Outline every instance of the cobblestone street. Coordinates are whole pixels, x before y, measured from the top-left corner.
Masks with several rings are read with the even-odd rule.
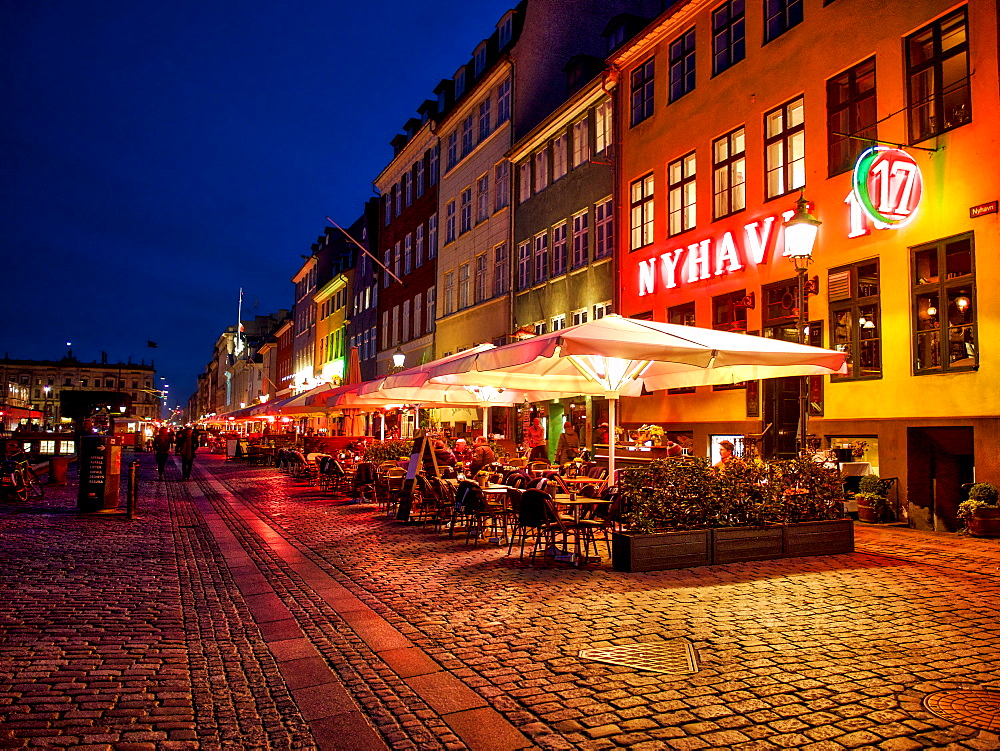
[[[138,516],[76,514],[75,469],[66,488],[52,489],[39,501],[0,504],[0,747],[115,749],[321,748],[326,749],[675,749],[1000,748],[1000,706],[973,713],[978,728],[938,717],[924,706],[925,697],[946,690],[1000,690],[1000,542],[857,524],[854,555],[791,559],[641,574],[616,573],[605,560],[585,567],[520,560],[502,548],[387,519],[372,506],[347,503],[271,468],[251,467],[200,452],[192,481],[182,482],[175,458],[164,482],[156,482],[152,455],[140,455],[142,482]],[[698,671],[692,675],[661,674],[581,659],[580,650],[683,638],[694,644]]]

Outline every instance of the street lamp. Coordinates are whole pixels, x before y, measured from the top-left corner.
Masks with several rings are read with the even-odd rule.
[[[795,212],[791,218],[783,224],[785,243],[785,254],[792,262],[797,274],[798,290],[798,301],[797,339],[799,344],[806,344],[806,310],[807,296],[809,292],[815,293],[816,289],[809,289],[806,279],[806,273],[812,261],[812,253],[819,227],[822,222],[809,213],[810,204],[800,191]],[[808,393],[809,376],[802,376],[799,385],[799,452],[804,455],[807,448]]]
[[[393,366],[395,370],[399,370],[403,368],[405,360],[405,355],[402,351],[398,346],[397,349],[392,356]]]

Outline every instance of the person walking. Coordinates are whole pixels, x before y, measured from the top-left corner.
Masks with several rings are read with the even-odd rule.
[[[572,423],[568,421],[564,422],[564,430],[559,439],[556,452],[556,464],[564,464],[573,460],[579,455],[579,437]]]
[[[189,427],[185,427],[175,439],[176,453],[181,457],[182,473],[182,480],[189,480],[195,455],[198,445],[198,435]]]
[[[153,451],[155,456],[158,472],[158,478],[161,482],[164,478],[165,467],[173,440],[169,430],[165,427],[161,427],[152,442]]]
[[[540,419],[536,417],[532,421],[531,425],[525,430],[525,443],[529,450],[528,457],[528,461],[542,460],[549,461],[545,432]]]

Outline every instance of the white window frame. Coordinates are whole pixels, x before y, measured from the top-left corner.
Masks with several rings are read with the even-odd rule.
[[[568,154],[568,138],[566,133],[562,133],[552,141],[553,165],[553,182],[566,175],[568,170],[567,164]]]
[[[572,127],[573,137],[573,156],[572,167],[576,168],[588,161],[590,157],[589,130],[589,121],[587,117],[584,118],[574,123]]]

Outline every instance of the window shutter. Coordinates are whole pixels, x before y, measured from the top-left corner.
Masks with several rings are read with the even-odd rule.
[[[828,274],[828,302],[834,302],[851,298],[851,281],[850,270],[846,270]]]

